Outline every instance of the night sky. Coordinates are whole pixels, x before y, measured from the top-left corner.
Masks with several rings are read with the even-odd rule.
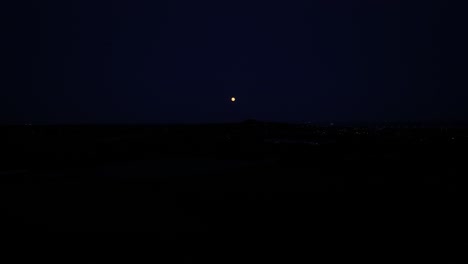
[[[371,0],[367,1],[338,0],[272,1],[151,1],[123,0],[103,1],[15,1],[2,9],[3,74],[0,95],[0,123],[181,123],[230,122],[250,119],[293,122],[401,122],[462,121],[468,119],[468,98],[466,48],[466,14],[462,6],[455,6],[454,1]],[[235,103],[230,102],[233,95],[237,98]]]

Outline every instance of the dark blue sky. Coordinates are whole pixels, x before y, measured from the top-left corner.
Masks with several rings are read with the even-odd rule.
[[[465,19],[462,7],[440,1],[377,0],[371,1],[334,0],[280,1],[88,1],[26,1],[3,8],[3,20],[7,76],[2,81],[0,123],[109,123],[220,122],[240,121],[248,118],[277,121],[346,122],[420,121],[465,121],[468,113],[466,80]],[[235,95],[238,100],[234,105],[228,100]]]

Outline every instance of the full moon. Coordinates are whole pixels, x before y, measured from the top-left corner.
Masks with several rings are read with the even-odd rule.
[[[236,101],[236,98],[235,97],[231,97],[231,101],[234,102]]]

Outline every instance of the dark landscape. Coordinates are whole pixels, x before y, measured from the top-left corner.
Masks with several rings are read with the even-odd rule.
[[[463,194],[466,186],[468,130],[463,127],[442,127],[399,125],[381,125],[357,127],[270,123],[247,121],[242,123],[205,125],[111,126],[5,126],[1,128],[1,187],[2,230],[10,232],[156,232],[162,241],[198,243],[202,240],[241,241],[246,236],[264,241],[286,237],[297,242],[301,234],[314,234],[311,240],[328,249],[341,244],[344,248],[371,247],[375,250],[393,248],[400,250],[405,248],[425,250],[443,245],[452,250],[463,246],[461,230],[465,223]]]
[[[190,232],[212,232],[221,225],[230,223],[241,229],[252,227],[266,221],[276,225],[278,229],[286,229],[294,222],[293,228],[303,228],[304,222],[310,221],[325,224],[349,222],[350,218],[362,223],[371,216],[373,225],[388,223],[392,217],[399,229],[419,223],[417,229],[424,229],[423,220],[430,224],[438,214],[454,224],[461,220],[462,206],[459,194],[465,190],[464,178],[467,173],[466,165],[468,136],[466,128],[449,127],[445,128],[395,126],[356,127],[297,125],[248,121],[243,123],[218,125],[100,126],[11,126],[1,128],[1,185],[3,220],[10,224],[1,227],[9,230],[66,231],[155,231],[175,236]]]

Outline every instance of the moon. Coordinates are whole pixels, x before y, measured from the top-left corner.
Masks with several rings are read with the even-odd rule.
[[[236,100],[236,98],[235,97],[231,97],[231,102],[235,102]]]

